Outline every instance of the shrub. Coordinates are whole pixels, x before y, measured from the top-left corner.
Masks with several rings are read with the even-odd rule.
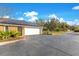
[[[11,38],[16,38],[20,36],[20,32],[16,31],[0,31],[0,39],[4,40],[5,38],[5,40],[10,38],[13,37]]]
[[[41,34],[46,35],[52,35],[52,32],[48,30],[47,31],[43,31],[43,33]]]
[[[21,33],[17,31],[11,31],[10,33],[10,37],[17,37],[21,35]]]
[[[58,32],[60,31],[60,28],[58,27],[54,30]]]
[[[75,27],[74,32],[79,32],[79,27]]]
[[[10,36],[10,32],[9,31],[3,32],[5,31],[1,31],[0,34],[0,38],[3,39],[8,39]]]
[[[75,30],[73,31],[75,32],[79,32],[79,30],[77,29]]]

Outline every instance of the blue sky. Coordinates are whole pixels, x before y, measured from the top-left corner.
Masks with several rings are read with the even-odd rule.
[[[18,19],[24,20],[23,19],[26,21],[30,20],[30,21],[34,20],[33,21],[36,19],[42,18],[46,18],[46,19],[50,17],[48,16],[60,18],[63,20],[72,24],[74,21],[74,23],[78,22],[79,18],[79,4],[77,3],[62,3],[64,4],[60,3],[50,3],[52,4],[48,3],[21,3],[17,4],[17,3],[12,4],[14,3],[11,3],[7,4],[0,4],[0,8],[5,7],[3,8],[7,7],[5,8],[11,8],[10,13],[12,14],[4,14],[6,13],[2,14],[1,12],[3,12],[3,10],[1,10],[0,15],[2,17],[8,17]]]

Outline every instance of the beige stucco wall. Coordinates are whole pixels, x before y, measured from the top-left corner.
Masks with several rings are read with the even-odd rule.
[[[0,31],[4,31],[4,26],[0,26]]]
[[[18,27],[10,26],[8,28],[9,31],[18,31]]]

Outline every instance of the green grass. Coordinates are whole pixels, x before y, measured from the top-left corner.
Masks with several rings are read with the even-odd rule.
[[[66,33],[66,32],[63,31],[55,32],[56,31],[52,32],[52,35],[62,35]]]

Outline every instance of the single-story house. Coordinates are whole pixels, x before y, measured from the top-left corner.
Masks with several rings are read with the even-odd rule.
[[[27,22],[23,20],[14,20],[6,18],[0,18],[0,31],[8,31],[6,30],[11,31],[17,31],[21,32],[22,35],[38,35],[42,33],[42,28],[36,25],[35,23]]]

